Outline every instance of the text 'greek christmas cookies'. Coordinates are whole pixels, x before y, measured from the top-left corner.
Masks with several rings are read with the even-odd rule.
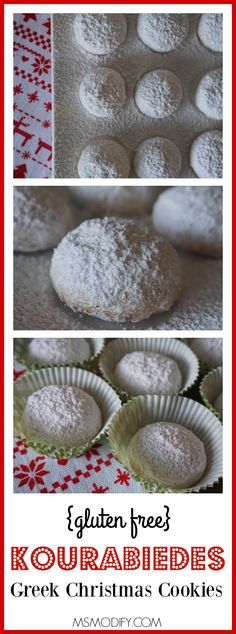
[[[171,244],[156,231],[149,227],[131,220],[112,218],[87,220],[64,238],[54,253],[51,264],[50,274],[55,289],[61,300],[74,310],[112,321],[124,321],[129,320],[136,322],[149,317],[153,314],[169,310],[177,299],[181,289],[181,267],[179,258]]]

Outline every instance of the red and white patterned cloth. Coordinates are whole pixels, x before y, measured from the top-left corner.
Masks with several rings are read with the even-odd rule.
[[[107,442],[97,443],[85,454],[72,459],[63,459],[55,460],[38,454],[20,440],[14,439],[14,493],[147,493],[144,489],[132,479],[129,473],[114,458]],[[14,376],[15,380],[25,371],[22,366],[15,364]]]
[[[34,14],[14,14],[14,111],[13,115],[14,149],[14,178],[52,178],[52,95],[51,72],[51,25],[50,14]]]

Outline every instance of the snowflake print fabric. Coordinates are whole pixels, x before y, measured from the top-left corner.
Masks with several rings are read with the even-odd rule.
[[[50,16],[46,14],[26,14],[14,14],[14,86],[13,90],[14,100],[13,105],[14,177],[19,178],[52,178],[52,96],[51,73],[51,23]]]

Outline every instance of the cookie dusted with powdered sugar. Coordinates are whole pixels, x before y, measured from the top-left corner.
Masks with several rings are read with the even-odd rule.
[[[55,247],[66,233],[72,229],[74,225],[72,214],[66,197],[61,190],[61,187],[42,187],[36,186],[32,187],[26,186],[14,187],[14,251],[31,252],[43,250]]]
[[[180,370],[175,360],[163,354],[152,352],[135,351],[127,354],[117,363],[114,375],[114,383],[120,388],[132,395],[149,394],[175,394],[182,389],[182,378]]]
[[[130,168],[130,162],[126,151],[120,143],[111,139],[98,139],[86,145],[81,154],[78,163],[78,175],[82,178],[126,178],[129,176]]]
[[[22,430],[28,440],[47,444],[49,446],[69,448],[75,446],[79,447],[91,440],[99,433],[102,427],[102,417],[101,412],[96,402],[92,396],[78,387],[49,385],[29,395],[23,415],[22,426]]]
[[[88,14],[85,13],[76,15],[74,22],[74,33],[77,43],[84,49],[90,53],[97,55],[109,54],[123,43],[126,37],[127,29],[127,23],[126,16],[118,13],[114,14]]]
[[[135,221],[113,218],[92,219],[83,223],[75,230],[69,233],[54,252],[50,272],[53,285],[61,300],[74,310],[112,321],[124,321],[129,320],[136,322],[147,318],[152,314],[169,310],[175,302],[181,290],[182,278],[180,260],[172,245],[156,231]]]
[[[153,224],[160,233],[170,240],[173,245],[204,255],[214,257],[220,257],[222,252],[222,187],[217,187],[205,186],[201,187],[187,186],[171,187],[167,189],[159,195],[153,207],[152,216]]]
[[[28,359],[32,362],[39,364],[43,363],[62,364],[82,363],[87,360],[88,360],[91,355],[90,347],[87,341],[81,338],[77,339],[73,338],[35,338],[30,341],[28,348]]]
[[[128,446],[128,455],[130,466],[140,479],[151,482],[157,482],[160,486],[178,489],[191,487],[199,481],[205,470],[207,461],[204,446],[201,440],[192,432],[183,426],[172,422],[156,422],[142,427],[133,437]]]
[[[185,39],[188,33],[189,27],[188,17],[183,14],[170,14],[166,13],[160,14],[153,13],[153,14],[138,14],[137,28],[138,34],[141,40],[152,50],[161,53],[172,51],[179,47]]]

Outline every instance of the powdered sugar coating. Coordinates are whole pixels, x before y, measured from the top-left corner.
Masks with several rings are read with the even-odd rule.
[[[124,105],[126,98],[126,89],[125,82],[120,73],[113,69],[107,68],[97,68],[85,75],[80,84],[79,91],[80,100],[85,110],[95,117],[108,118],[119,112]]]
[[[148,318],[151,314],[168,310],[173,304],[178,296],[181,288],[181,270],[179,257],[169,242],[148,226],[129,220],[113,218],[87,220],[64,238],[54,253],[51,264],[50,274],[55,289],[61,300],[73,309],[88,314],[113,321],[122,321],[130,320],[134,322]]]
[[[221,415],[222,417],[223,411],[223,394],[221,393],[216,399],[214,403],[214,407]]]
[[[179,108],[182,100],[182,89],[180,81],[174,73],[165,69],[155,69],[155,70],[145,73],[137,83],[135,91],[135,101],[137,106],[142,113],[149,117],[160,119],[170,116]]]
[[[151,206],[155,199],[159,190],[159,187],[145,186],[71,186],[70,189],[75,199],[81,204],[91,209],[94,214],[130,217],[145,214],[151,210]]]
[[[108,139],[99,139],[101,140],[96,140],[87,145],[82,152],[78,164],[78,173],[81,178],[126,178],[129,176],[130,166],[130,162],[127,154],[124,148],[116,141]]]
[[[222,365],[223,349],[223,342],[222,338],[195,338],[191,343],[191,348],[195,353],[199,359],[201,361],[210,365],[218,366]]]
[[[114,383],[120,388],[132,395],[155,394],[174,394],[180,391],[182,386],[182,378],[180,370],[175,360],[163,354],[152,352],[135,351],[124,355],[120,361],[116,364],[114,375]]]
[[[198,26],[198,34],[201,41],[206,47],[213,51],[221,52],[223,48],[223,15],[219,13],[218,14],[206,13],[201,15]]]
[[[210,130],[205,132],[204,132],[196,138],[191,147],[190,156],[190,163],[197,176],[201,178],[222,178],[223,174],[223,147],[222,132],[218,130]]]
[[[182,186],[178,187],[172,187],[166,190],[159,195],[153,207],[152,217],[154,225],[159,232],[170,240],[173,244],[194,252],[215,257],[220,257],[222,250],[222,188],[206,186],[201,187],[187,186]]]
[[[189,29],[189,24],[187,16],[182,14],[154,14],[139,14],[137,24],[137,29],[140,39],[151,49],[158,52],[169,52],[179,47],[186,37]]]
[[[82,363],[87,360],[88,360],[91,355],[91,351],[88,343],[85,339],[79,338],[37,338],[31,340],[28,347],[28,351],[27,355],[28,359],[35,363],[41,364],[41,363],[64,364]]]
[[[147,481],[155,482],[164,487],[169,487],[179,489],[191,487],[199,481],[205,470],[207,461],[204,445],[196,435],[182,425],[171,422],[156,422],[141,428],[134,436],[131,440],[128,447],[128,456],[130,465],[134,472],[141,478]]]
[[[74,32],[76,40],[80,46],[90,53],[99,55],[108,54],[119,46],[125,40],[127,31],[127,23],[125,15],[117,13],[115,14],[88,14],[84,13],[82,14],[77,14],[74,21]]]
[[[36,187],[23,186],[21,187],[14,187],[14,249],[17,251],[32,252],[51,248],[57,245],[62,238],[74,225],[71,211],[65,196],[61,195],[61,187],[55,187],[52,188],[35,186]]]
[[[218,69],[207,72],[202,78],[199,83],[196,91],[195,100],[196,105],[200,111],[204,113],[208,117],[212,119],[221,120],[223,116],[223,78],[222,69],[218,67]]]
[[[171,178],[178,177],[181,171],[182,163],[181,153],[175,143],[169,139],[157,136],[140,142],[135,154],[134,163],[136,173],[139,178]]]
[[[28,397],[27,403],[23,414],[22,427],[23,432],[28,440],[44,443],[49,446],[69,448],[75,446],[79,447],[91,440],[99,433],[102,427],[102,417],[101,412],[94,398],[83,390],[77,387],[65,386],[49,385],[35,392]]]

